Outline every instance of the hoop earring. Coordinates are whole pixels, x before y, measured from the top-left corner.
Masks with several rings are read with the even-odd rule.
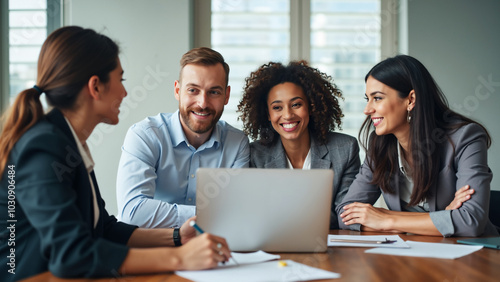
[[[407,122],[410,123],[411,121],[411,117],[409,109],[407,112]]]

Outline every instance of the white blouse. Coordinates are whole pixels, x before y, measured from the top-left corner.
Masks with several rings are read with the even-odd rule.
[[[93,199],[94,215],[94,228],[96,227],[99,217],[99,210],[97,202],[96,194],[94,185],[90,174],[93,170],[94,162],[92,158],[88,147],[86,144],[82,144],[79,139],[69,121],[65,116],[65,119],[72,133],[77,145],[78,149],[83,161],[88,173],[89,180],[91,187]]]

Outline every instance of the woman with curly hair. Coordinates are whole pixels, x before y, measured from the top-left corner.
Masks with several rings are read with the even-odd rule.
[[[263,65],[247,78],[243,97],[238,107],[244,126],[243,130],[251,138],[256,141],[250,144],[251,157],[250,166],[260,168],[322,169],[330,169],[334,171],[333,195],[331,212],[330,229],[339,229],[335,208],[342,200],[359,169],[360,165],[358,144],[356,139],[344,134],[333,132],[336,128],[340,128],[343,115],[338,102],[342,95],[340,91],[333,82],[331,77],[308,65],[306,61],[296,61],[290,63],[286,66],[278,62],[272,62]]]

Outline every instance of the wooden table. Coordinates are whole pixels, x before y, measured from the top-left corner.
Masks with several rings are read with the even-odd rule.
[[[452,260],[448,259],[422,258],[372,254],[363,253],[368,248],[350,247],[329,247],[326,253],[279,253],[283,259],[290,259],[300,263],[342,274],[342,278],[329,280],[315,280],[319,281],[421,281],[425,282],[432,281],[450,282],[465,281],[500,281],[500,250],[485,248],[464,257]],[[190,281],[171,273],[155,275],[144,275],[132,277],[126,277],[99,279],[61,279],[54,277],[51,273],[47,272],[22,281],[28,282],[37,281],[70,282],[91,281],[144,281],[181,282]],[[449,238],[400,234],[402,239],[415,241],[454,244],[458,238]],[[351,235],[380,235],[385,233],[367,232],[359,232],[344,230],[331,230],[330,234]],[[235,276],[235,281],[239,280]]]

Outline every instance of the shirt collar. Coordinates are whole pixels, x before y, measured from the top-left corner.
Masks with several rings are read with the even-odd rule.
[[[64,117],[68,125],[77,145],[77,147],[84,163],[88,173],[92,171],[94,166],[94,162],[91,156],[89,149],[87,145],[81,143],[72,126],[69,121],[66,117]]]
[[[399,167],[401,172],[406,175],[406,171],[405,166],[408,166],[406,161],[402,158],[401,151],[401,146],[399,142],[397,142],[397,147],[398,159]]]
[[[170,123],[169,128],[171,128],[172,143],[174,147],[180,146],[179,145],[184,142],[187,145],[189,145],[181,124],[179,110],[177,110],[172,116]],[[218,121],[213,130],[210,138],[203,144],[198,149],[210,148],[215,146],[216,150],[221,142],[222,135],[221,128]]]

